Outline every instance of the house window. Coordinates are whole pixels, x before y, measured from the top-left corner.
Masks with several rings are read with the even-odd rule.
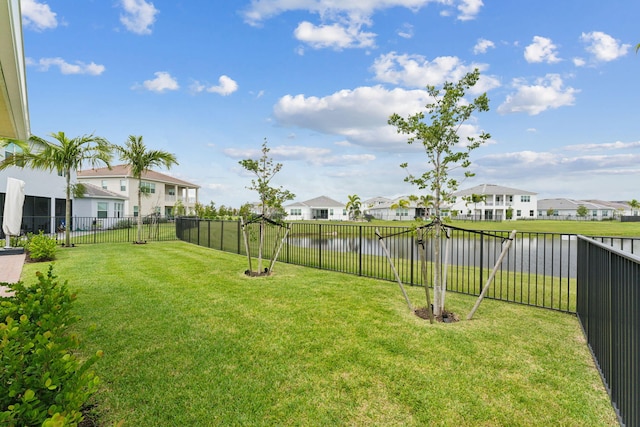
[[[592,216],[595,217],[597,217],[598,212],[597,210],[593,210],[592,212]]]
[[[521,210],[517,210],[516,213],[517,217],[521,217]]]
[[[520,197],[520,201],[523,202],[530,202],[530,195],[521,195]]]
[[[138,206],[134,206],[133,209],[133,213],[134,217],[137,217],[139,214],[139,208]]]
[[[343,214],[341,215],[346,216],[347,214],[347,210],[345,209],[343,209]]]
[[[335,210],[331,209],[329,211],[330,216],[333,216],[334,215],[334,211]]]
[[[608,217],[609,213],[609,211],[605,210],[602,211],[602,216],[604,217]]]
[[[23,152],[21,151],[23,150],[14,143],[9,143],[5,148],[4,157],[8,159],[9,158],[13,156],[14,154]],[[17,166],[25,166],[22,164],[17,164]]]
[[[290,214],[293,216],[301,216],[302,214],[302,209],[298,208],[293,208],[290,210]]]
[[[507,196],[508,203],[509,202],[513,202],[513,197],[514,196],[511,195]]]
[[[175,196],[176,192],[175,187],[169,187],[167,190],[167,194],[171,196]]]
[[[120,180],[120,191],[126,191],[126,180],[122,179],[124,180]]]
[[[534,210],[530,210],[529,212],[529,216],[532,217],[534,217]]]
[[[396,216],[408,216],[408,209],[404,208],[400,208],[396,209]]]
[[[108,202],[98,202],[97,205],[97,217],[100,218],[107,218],[108,214]]]
[[[101,185],[102,189],[106,190],[107,188],[107,182],[106,180],[102,180],[101,183]]]
[[[142,193],[149,194],[154,194],[155,192],[155,183],[146,182],[142,181],[140,186]]]
[[[123,217],[122,216],[124,208],[124,204],[120,202],[115,202],[114,205],[114,213],[117,218]]]

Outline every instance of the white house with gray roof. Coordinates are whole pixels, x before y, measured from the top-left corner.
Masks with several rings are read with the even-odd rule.
[[[507,218],[507,211],[511,208],[512,215],[512,219],[534,219],[538,217],[537,197],[537,193],[493,184],[484,184],[455,192],[453,195],[454,199],[450,208],[451,212],[457,211],[459,218],[467,216],[479,219],[490,220],[502,220]],[[474,203],[471,201],[473,195],[481,196],[481,201]]]
[[[289,220],[328,220],[345,221],[350,219],[345,204],[334,200],[326,196],[321,196],[302,202],[297,202],[284,206],[284,209],[287,214],[286,219]]]
[[[558,198],[554,199],[541,199],[538,203],[538,217],[545,219],[585,219],[596,220],[611,219],[618,215],[630,213],[630,206],[625,208],[619,204],[613,204],[609,202],[582,200],[577,200],[565,198]],[[583,205],[587,210],[587,215],[584,217],[578,217],[578,209]]]

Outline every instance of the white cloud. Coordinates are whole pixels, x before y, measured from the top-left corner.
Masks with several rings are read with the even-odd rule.
[[[30,65],[38,65],[40,71],[48,71],[50,67],[54,66],[59,68],[60,72],[63,74],[78,74],[101,75],[105,70],[105,66],[92,62],[88,64],[78,61],[72,64],[67,62],[61,58],[58,57],[54,58],[41,58],[37,63],[30,59],[26,62]]]
[[[347,27],[338,23],[317,26],[307,21],[302,21],[294,31],[295,38],[317,49],[322,48],[333,48],[337,50],[348,48],[360,48],[373,47],[375,44],[375,34],[361,31],[361,25],[351,25]]]
[[[428,85],[439,86],[446,82],[457,82],[467,73],[477,68],[482,72],[489,67],[485,64],[465,64],[457,57],[438,57],[431,61],[420,55],[399,55],[394,52],[379,56],[374,62],[372,69],[375,75],[375,79],[382,82],[416,88],[423,88]],[[473,94],[482,93],[500,86],[499,79],[481,73],[480,81],[469,92]]]
[[[156,16],[159,12],[151,2],[147,2],[144,0],[121,0],[121,5],[125,13],[120,15],[120,22],[131,32],[142,35],[151,34],[151,30],[150,28],[156,20]]]
[[[478,15],[483,4],[482,0],[461,0],[457,8],[459,11],[458,19],[462,21],[476,19],[474,18]]]
[[[495,43],[491,41],[486,39],[480,38],[477,42],[473,49],[473,53],[475,54],[486,53],[489,48],[495,48]]]
[[[586,61],[582,58],[578,57],[574,57],[572,61],[576,67],[582,67],[586,65]]]
[[[401,27],[397,32],[397,34],[401,37],[406,39],[410,39],[413,38],[414,34],[414,26],[408,23],[404,23]]]
[[[575,151],[581,151],[604,150],[614,150],[627,149],[640,148],[640,141],[626,142],[617,141],[612,143],[586,144],[580,144],[572,145],[565,147],[566,150]]]
[[[295,146],[289,145],[280,145],[270,149],[269,155],[276,161],[301,161],[314,166],[352,166],[366,164],[376,159],[376,156],[371,154],[348,154],[338,155],[332,154],[330,149],[318,147]],[[222,151],[228,156],[234,159],[258,158],[263,154],[257,149],[242,149],[228,148]]]
[[[204,91],[212,93],[216,93],[223,96],[227,96],[233,93],[238,90],[238,83],[226,75],[222,75],[219,79],[219,84],[217,85],[207,87],[206,85],[196,81],[191,85],[191,92],[200,92]],[[262,96],[262,93],[257,96]]]
[[[534,85],[528,85],[523,79],[516,79],[512,82],[516,89],[516,92],[507,96],[505,102],[498,107],[497,112],[501,114],[525,112],[530,115],[536,115],[548,109],[553,109],[574,104],[575,95],[580,91],[571,87],[563,87],[563,82],[560,76],[556,74],[548,74],[543,78],[539,78]]]
[[[561,59],[557,57],[557,46],[552,43],[551,39],[539,36],[534,36],[532,44],[528,45],[525,49],[524,58],[530,63],[538,63],[542,62],[551,63],[556,63],[561,61]]]
[[[437,3],[446,7],[455,6],[458,11],[458,19],[463,20],[474,19],[483,5],[482,0],[369,0],[347,1],[323,0],[251,0],[250,6],[244,11],[245,21],[251,25],[257,25],[266,20],[283,13],[302,10],[319,15],[323,21],[347,21],[353,23],[368,21],[375,12],[396,7],[404,7],[415,11],[431,3]]]
[[[598,31],[587,33],[582,33],[581,38],[582,41],[587,44],[586,50],[593,55],[596,61],[606,62],[614,60],[622,56],[626,55],[631,45],[629,44],[623,44],[618,40],[607,34]]]
[[[30,28],[39,31],[56,28],[58,24],[55,12],[52,12],[48,4],[44,3],[40,3],[35,0],[21,0],[21,9],[23,21],[26,28]]]
[[[274,107],[274,117],[280,125],[303,128],[329,135],[338,135],[347,140],[336,144],[342,146],[356,145],[394,152],[417,149],[406,144],[407,137],[398,133],[394,127],[388,124],[389,118],[394,112],[404,117],[424,110],[424,106],[429,100],[425,90],[386,89],[381,86],[361,87],[352,90],[342,90],[325,97],[307,97],[303,95],[287,95],[281,98]],[[467,136],[478,135],[480,131],[475,123],[469,122],[461,130],[461,140]]]
[[[175,90],[179,89],[179,86],[176,79],[175,79],[167,72],[156,72],[153,74],[157,77],[155,79],[149,80],[144,81],[142,87],[147,90],[160,93],[164,92],[168,90]],[[135,89],[139,86],[134,86]]]

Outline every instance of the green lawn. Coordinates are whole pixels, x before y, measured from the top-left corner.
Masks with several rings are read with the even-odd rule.
[[[244,257],[179,242],[156,242],[145,245],[119,244],[85,245],[59,250],[54,272],[79,294],[75,309],[84,320],[76,327],[87,355],[101,348],[106,355],[94,366],[102,380],[102,390],[94,398],[100,426],[123,421],[125,426],[293,425],[538,426],[612,426],[618,423],[589,353],[575,316],[485,299],[472,321],[432,325],[410,313],[395,283],[283,264],[277,264],[273,277],[249,278],[242,273],[247,267]],[[464,320],[476,298],[449,293],[447,306]],[[48,268],[42,264],[26,264],[22,276],[27,283],[35,282],[34,271]],[[424,289],[408,288],[415,306],[424,300]]]

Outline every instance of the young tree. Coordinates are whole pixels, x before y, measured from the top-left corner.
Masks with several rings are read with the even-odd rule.
[[[637,201],[639,200],[633,199],[628,203],[632,210],[632,214],[635,216],[639,215],[638,214],[638,209],[640,209],[640,202]]]
[[[65,227],[65,245],[70,247],[71,211],[71,195],[82,196],[84,187],[80,184],[71,184],[71,174],[86,165],[94,167],[100,164],[110,167],[110,162],[112,158],[112,147],[106,139],[91,134],[69,139],[62,131],[50,135],[56,142],[51,142],[33,135],[27,142],[21,141],[11,141],[21,148],[20,152],[6,158],[0,163],[0,171],[10,166],[26,167],[51,171],[55,170],[63,174],[66,180]]]
[[[577,208],[576,213],[578,217],[582,217],[583,218],[587,216],[588,215],[588,211],[587,207],[583,205],[579,205]]]
[[[359,195],[353,194],[355,195],[348,195],[348,201],[345,207],[349,213],[350,219],[356,219],[360,217],[361,213],[361,201]]]
[[[143,141],[143,136],[138,136],[130,135],[125,143],[124,147],[115,145],[115,148],[118,152],[121,161],[130,168],[131,173],[138,182],[138,189],[137,193],[138,203],[137,232],[137,243],[142,243],[142,206],[141,204],[143,191],[142,182],[142,175],[148,171],[155,167],[163,166],[169,170],[172,166],[178,164],[175,155],[162,150],[151,150],[147,148]],[[176,211],[175,215],[179,215]]]
[[[466,92],[478,82],[480,75],[479,69],[473,71],[468,73],[457,83],[446,82],[441,90],[427,85],[427,91],[433,101],[425,106],[429,121],[425,121],[425,112],[419,112],[404,118],[394,113],[387,123],[396,127],[399,133],[409,135],[408,144],[418,142],[422,144],[427,156],[426,172],[418,176],[409,173],[405,180],[421,189],[429,189],[434,196],[434,237],[435,241],[434,260],[434,315],[441,315],[444,308],[445,290],[442,285],[441,244],[442,237],[441,210],[442,204],[450,199],[451,195],[458,187],[458,181],[449,175],[451,171],[458,168],[464,169],[466,178],[474,175],[466,169],[470,166],[469,153],[487,141],[491,136],[483,131],[478,137],[470,137],[462,144],[458,133],[460,127],[476,112],[489,111],[489,102],[486,92],[468,103],[463,101]],[[407,171],[409,165],[405,163],[400,166]],[[425,285],[426,293],[430,290]]]
[[[258,273],[262,273],[262,260],[266,219],[273,219],[282,213],[283,209],[282,204],[286,201],[294,199],[295,195],[282,187],[276,187],[271,185],[272,180],[282,167],[282,163],[274,163],[273,159],[268,156],[270,150],[267,145],[266,137],[263,142],[261,151],[262,155],[259,160],[247,159],[239,161],[240,165],[255,176],[251,181],[251,186],[246,188],[254,190],[259,194],[261,215],[259,221],[258,269]]]

